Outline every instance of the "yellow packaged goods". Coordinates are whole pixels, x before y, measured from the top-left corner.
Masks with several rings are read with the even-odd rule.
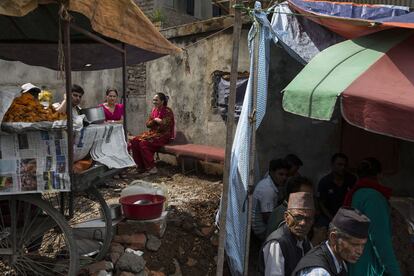
[[[44,108],[37,100],[34,96],[29,93],[22,93],[19,97],[15,98],[10,107],[3,118],[3,122],[32,122],[49,121],[53,121],[65,119],[66,116],[55,111],[52,107]]]
[[[40,92],[38,97],[40,102],[49,102],[47,103],[52,104],[52,99],[53,97],[51,92],[46,90],[43,90]]]

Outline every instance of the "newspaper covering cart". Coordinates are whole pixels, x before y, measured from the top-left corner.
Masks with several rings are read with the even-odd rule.
[[[135,165],[128,153],[122,124],[104,124],[83,126],[83,115],[72,119],[74,123],[74,137],[73,150],[74,162],[89,156],[94,160],[94,166],[87,170],[77,174],[70,174],[68,156],[69,147],[66,130],[66,121],[25,123],[17,122],[2,123],[0,138],[0,190],[1,222],[0,230],[4,241],[12,237],[11,233],[18,232],[16,244],[26,240],[34,250],[26,252],[43,258],[42,262],[52,261],[59,255],[62,261],[51,266],[50,271],[70,271],[73,258],[81,258],[84,264],[104,257],[110,245],[112,234],[112,221],[107,204],[97,189],[99,182],[125,168]],[[14,99],[6,92],[0,91],[0,96],[3,100],[0,109],[0,122]],[[31,264],[22,259],[15,261],[26,269],[44,275],[44,268],[38,266],[40,259]],[[55,217],[60,217],[63,230],[57,230],[55,218],[46,213],[59,210]],[[66,235],[65,231],[72,234],[73,238],[60,239],[59,236]],[[35,205],[34,198],[48,204],[44,206]],[[14,200],[16,205],[16,214],[12,214]],[[42,248],[55,248],[47,253]],[[26,194],[25,201],[20,199],[22,194]],[[2,272],[9,271],[6,266]],[[11,194],[16,195],[10,201]],[[62,248],[69,249],[62,253]],[[45,238],[46,231],[49,238]],[[13,255],[9,252],[4,255]]]
[[[132,160],[126,151],[126,146],[123,134],[125,130],[122,125],[100,125],[78,128],[71,112],[71,71],[88,71],[122,67],[123,83],[122,99],[125,104],[126,66],[150,60],[181,51],[163,38],[132,0],[99,0],[3,0],[0,9],[0,26],[2,33],[0,40],[0,59],[20,61],[30,65],[41,66],[64,72],[67,103],[67,121],[75,124],[62,122],[45,125],[44,123],[2,125],[3,132],[0,136],[0,275],[76,275],[82,258],[82,264],[89,260],[100,259],[105,255],[111,238],[112,222],[107,204],[95,186],[106,177],[115,173],[121,168],[131,165]],[[90,210],[98,212],[102,209],[103,229],[101,237],[85,237],[75,226],[91,218]],[[78,175],[73,174],[73,162],[88,152],[98,165],[94,166]],[[1,94],[0,106],[6,110],[6,98],[13,99],[17,92]],[[100,241],[95,252],[82,251],[84,247],[89,249],[96,244],[96,240]]]

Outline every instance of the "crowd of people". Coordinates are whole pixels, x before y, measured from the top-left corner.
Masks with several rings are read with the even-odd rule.
[[[298,172],[304,164],[297,155],[291,154],[282,159],[270,160],[267,176],[258,182],[253,193],[253,203],[252,224],[253,240],[260,244],[258,271],[263,275],[297,275],[301,276],[332,275],[402,275],[392,245],[389,199],[391,195],[391,189],[380,183],[381,164],[376,158],[367,158],[361,161],[356,170],[356,176],[348,171],[348,157],[342,153],[335,153],[331,159],[331,172],[320,179],[316,189],[312,181]],[[156,93],[152,99],[153,107],[146,124],[148,130],[130,140],[129,147],[139,172],[146,174],[158,173],[154,161],[154,153],[174,138],[174,116],[172,110],[167,106],[168,98],[162,93]],[[118,93],[116,89],[107,89],[106,94],[106,102],[102,104],[107,122],[122,122],[124,108],[118,101]],[[84,92],[80,86],[74,85],[72,89],[72,111],[77,114],[80,110],[79,105]],[[56,109],[62,113],[67,109],[65,99]]]
[[[154,161],[154,155],[157,150],[174,139],[175,131],[175,126],[174,115],[172,111],[168,106],[168,97],[162,93],[156,93],[152,99],[153,107],[149,116],[146,122],[146,126],[148,130],[132,138],[129,143],[129,149],[137,166],[138,172],[144,175],[153,174],[158,173]],[[119,103],[119,98],[118,91],[114,88],[108,88],[106,91],[106,98],[105,102],[99,105],[103,108],[105,116],[105,121],[111,123],[122,123],[124,116],[124,108],[123,104]],[[84,90],[81,86],[74,84],[71,89],[72,101],[72,114],[79,115],[81,109],[79,105],[84,94]],[[62,113],[66,113],[66,96],[63,101],[55,106],[56,110]]]
[[[342,153],[337,153],[332,156],[330,173],[321,178],[316,189],[308,178],[300,175],[299,170],[303,163],[296,155],[291,154],[282,159],[270,160],[268,174],[256,185],[253,196],[252,230],[253,236],[251,240],[260,243],[258,270],[261,275],[293,275],[297,276],[336,275],[401,275],[399,265],[392,246],[392,237],[389,201],[392,189],[380,184],[381,164],[376,158],[367,158],[361,161],[357,167],[355,176],[348,169],[348,157]],[[316,229],[325,229],[323,240],[316,238]]]

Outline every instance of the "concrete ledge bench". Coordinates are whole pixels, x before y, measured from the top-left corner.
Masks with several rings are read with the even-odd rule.
[[[181,164],[182,173],[185,174],[184,158],[191,158],[196,161],[200,161],[216,163],[224,164],[225,156],[225,149],[223,148],[205,145],[191,144],[170,144],[166,145],[158,150],[159,153],[174,155]],[[197,164],[195,164],[195,169],[198,174]]]

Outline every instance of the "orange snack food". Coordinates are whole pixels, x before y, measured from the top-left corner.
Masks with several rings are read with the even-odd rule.
[[[61,120],[66,118],[66,116],[57,112],[51,107],[46,109],[29,93],[23,93],[18,97],[14,99],[10,107],[3,118],[3,122],[31,122],[52,121]]]

